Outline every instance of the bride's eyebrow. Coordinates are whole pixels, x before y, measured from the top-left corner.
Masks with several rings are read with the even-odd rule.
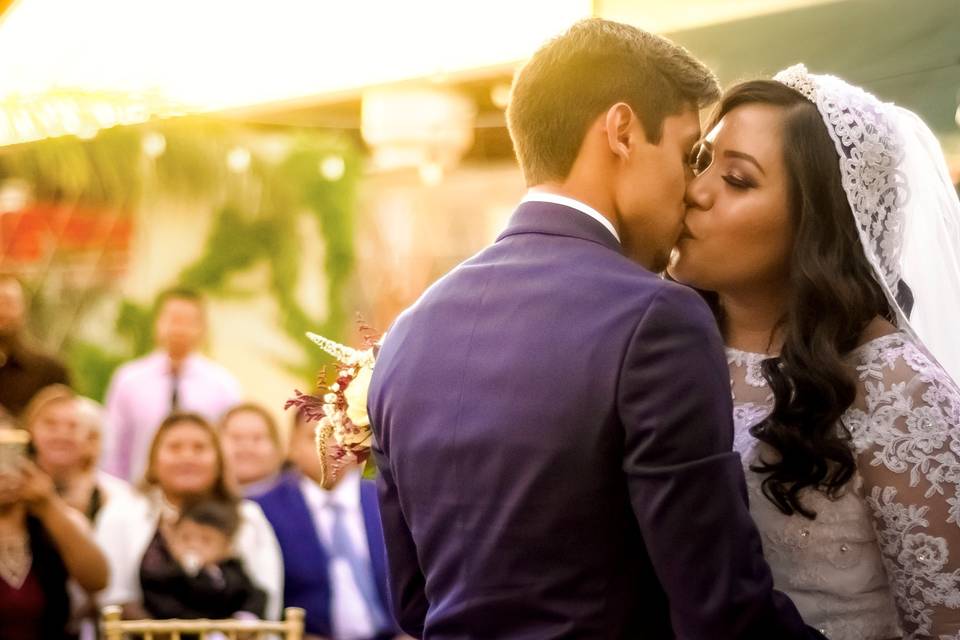
[[[725,150],[722,154],[726,157],[732,157],[745,160],[754,164],[763,175],[766,175],[764,169],[756,159],[751,155],[744,152],[733,150]]]

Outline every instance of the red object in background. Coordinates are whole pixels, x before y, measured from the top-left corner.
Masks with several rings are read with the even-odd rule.
[[[126,262],[132,234],[132,220],[130,215],[124,212],[80,206],[39,202],[19,210],[0,214],[0,263],[30,264],[49,259],[55,253],[68,259],[71,255],[99,253],[103,260],[100,264],[109,270],[122,269]]]

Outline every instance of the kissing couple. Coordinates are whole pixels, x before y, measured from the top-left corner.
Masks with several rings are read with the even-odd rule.
[[[833,640],[960,639],[960,392],[952,376],[960,375],[960,208],[938,142],[918,117],[834,76],[813,74],[801,65],[721,91],[714,74],[679,45],[631,26],[590,18],[544,45],[516,75],[506,116],[528,191],[497,241],[434,283],[390,328],[380,349],[368,397],[394,613],[406,634],[431,640],[669,639],[691,640],[829,638]],[[702,129],[699,112],[717,103]]]

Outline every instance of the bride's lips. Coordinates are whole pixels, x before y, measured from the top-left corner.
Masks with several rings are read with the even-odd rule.
[[[695,237],[690,231],[688,227],[684,224],[682,227],[681,232],[678,238],[678,241],[691,239],[695,239]]]

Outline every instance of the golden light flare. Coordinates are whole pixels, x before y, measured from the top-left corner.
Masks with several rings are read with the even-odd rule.
[[[61,135],[91,136],[103,128],[182,113],[199,113],[324,96],[417,78],[443,78],[474,69],[511,66],[529,56],[542,42],[593,11],[591,0],[488,0],[470,3],[446,0],[353,0],[341,2],[306,2],[302,0],[273,0],[269,4],[213,0],[83,0],[19,0],[0,19],[0,146]]]

